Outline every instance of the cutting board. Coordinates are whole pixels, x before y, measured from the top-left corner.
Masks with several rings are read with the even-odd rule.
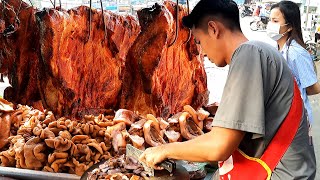
[[[176,164],[176,168],[172,175],[168,171],[164,170],[159,171],[155,171],[155,176],[153,177],[148,178],[148,179],[153,180],[189,180],[189,174],[185,168],[181,165],[180,164]],[[90,172],[96,168],[101,164],[104,162],[100,162],[100,163],[95,164],[88,169],[81,177],[81,180],[86,180],[88,176],[88,172]]]

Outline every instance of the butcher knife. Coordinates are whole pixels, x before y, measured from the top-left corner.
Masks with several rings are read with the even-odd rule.
[[[139,161],[139,159],[140,155],[144,152],[143,151],[136,148],[130,144],[127,144],[126,147],[126,155],[127,157],[131,157],[137,160],[141,163],[144,169],[149,176],[149,177],[153,177],[154,175],[154,169],[149,167],[144,163]],[[159,166],[165,168],[171,175],[176,168],[176,165],[174,161],[170,160],[165,160],[159,164]]]

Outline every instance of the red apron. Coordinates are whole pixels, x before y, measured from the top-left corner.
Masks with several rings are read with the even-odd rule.
[[[286,117],[284,121],[266,149],[261,158],[256,158],[250,157],[238,149],[230,156],[228,160],[219,163],[219,172],[221,180],[249,180],[247,179],[263,180],[270,179],[272,171],[274,170],[278,163],[285,153],[293,140],[297,131],[299,127],[302,115],[303,109],[303,102],[301,98],[299,89],[295,81],[294,84],[294,91],[292,103],[289,112]]]

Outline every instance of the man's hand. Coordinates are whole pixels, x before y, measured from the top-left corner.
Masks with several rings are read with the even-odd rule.
[[[223,161],[229,158],[233,151],[237,149],[245,134],[243,131],[217,127],[213,127],[211,131],[205,134],[199,136],[191,140],[186,141],[182,142],[178,142],[170,143],[156,147],[146,149],[144,153],[139,158],[141,162],[145,162],[147,166],[157,169],[159,169],[158,164],[167,159],[182,160],[200,162],[204,162]]]
[[[165,149],[165,145],[161,145],[163,146],[153,147],[147,148],[144,152],[139,158],[139,161],[143,162],[148,166],[154,169],[158,170],[162,170],[163,168],[156,165],[159,164],[165,160],[167,159],[167,154]]]

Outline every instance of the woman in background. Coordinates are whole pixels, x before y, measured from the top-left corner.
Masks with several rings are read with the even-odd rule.
[[[302,36],[301,23],[301,17],[299,8],[297,4],[293,2],[289,1],[282,1],[271,6],[270,21],[267,27],[267,33],[269,37],[276,41],[278,45],[278,49],[286,60],[298,84],[304,103],[305,108],[307,111],[309,121],[312,125],[313,120],[312,111],[310,103],[307,95],[314,95],[320,93],[320,85],[318,82],[316,73],[314,63],[310,55],[306,49]]]
[[[320,38],[320,24],[319,24],[316,29],[315,36],[315,41],[317,44],[317,42]]]

